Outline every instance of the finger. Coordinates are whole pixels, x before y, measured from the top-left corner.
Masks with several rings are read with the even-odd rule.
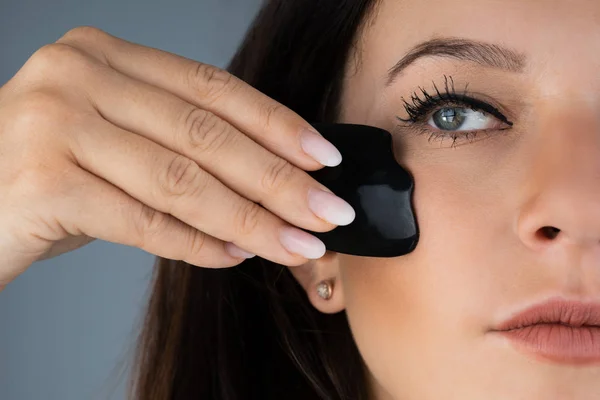
[[[62,240],[53,243],[49,251],[45,252],[37,261],[41,261],[53,258],[60,255],[73,251],[82,247],[94,241],[95,238],[83,235],[74,237],[70,236]]]
[[[341,156],[334,146],[321,137],[322,143],[318,146],[314,137],[308,134],[307,144],[303,147],[302,142],[303,132],[317,132],[308,123],[297,114],[224,70],[157,49],[140,45],[115,37],[97,29],[89,27],[83,27],[70,31],[56,42],[68,44],[93,55],[108,65],[124,74],[172,93],[190,103],[219,115],[266,148],[304,170],[317,170],[324,165],[335,166],[341,162]],[[306,151],[310,151],[312,156],[307,155]]]
[[[133,198],[118,188],[82,169],[78,169],[76,173],[70,174],[69,189],[62,191],[63,195],[49,200],[52,204],[54,214],[63,226],[76,227],[77,231],[72,231],[71,234],[84,235],[115,243],[137,247],[155,255],[170,259],[181,260],[197,266],[216,268],[230,267],[239,264],[244,259],[231,257],[226,250],[224,242],[199,231],[169,215],[157,211]]]
[[[72,151],[78,163],[85,169],[110,182],[138,200],[154,209],[173,216],[200,231],[227,242],[231,242],[248,251],[281,264],[291,266],[305,263],[307,258],[289,252],[280,241],[281,230],[291,230],[314,243],[320,253],[313,258],[319,258],[324,252],[324,245],[312,235],[290,226],[281,219],[258,205],[240,196],[201,168],[191,160],[165,148],[141,136],[123,130],[100,118],[92,119],[80,127],[73,140]]]
[[[330,190],[316,181],[305,172],[261,146],[226,121],[208,111],[202,110],[163,90],[125,76],[107,67],[86,79],[88,86],[93,93],[94,101],[102,116],[126,130],[138,133],[168,149],[192,159],[201,167],[237,193],[261,205],[292,224],[313,231],[329,231],[336,226],[350,224],[353,213],[351,207],[331,194],[333,204],[339,203],[348,210],[346,218],[338,213],[323,214],[325,207],[319,208],[308,197],[311,188],[332,194]],[[314,212],[308,205],[313,204]]]

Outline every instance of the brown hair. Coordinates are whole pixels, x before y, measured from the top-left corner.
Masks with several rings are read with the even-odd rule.
[[[344,312],[332,315],[322,314],[312,307],[304,291],[286,267],[255,257],[233,268],[219,270],[195,267],[180,261],[158,259],[147,313],[138,346],[131,396],[138,400],[216,399],[221,400],[264,399],[314,399],[367,400],[368,391],[364,365],[354,341]],[[337,118],[344,71],[361,25],[374,7],[375,0],[270,0],[263,6],[228,68],[230,72],[296,112],[309,122],[333,121]]]

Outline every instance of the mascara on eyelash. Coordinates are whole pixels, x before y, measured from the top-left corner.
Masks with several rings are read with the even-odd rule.
[[[465,87],[465,90],[460,94],[456,92],[453,78],[444,75],[445,81],[445,92],[440,92],[435,82],[432,82],[437,95],[435,96],[430,95],[423,87],[418,87],[424,98],[423,100],[415,91],[411,96],[411,104],[403,98],[404,107],[409,117],[406,119],[399,117],[395,117],[400,121],[408,123],[415,123],[420,121],[434,109],[441,106],[450,104],[463,106],[476,111],[482,111],[488,113],[509,126],[513,126],[513,122],[509,121],[498,109],[487,103],[467,95],[468,83]]]

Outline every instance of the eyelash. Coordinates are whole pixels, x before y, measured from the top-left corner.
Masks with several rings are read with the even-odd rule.
[[[462,93],[457,93],[455,89],[453,77],[444,75],[444,91],[441,93],[434,81],[433,85],[436,95],[432,96],[423,88],[419,86],[420,95],[415,91],[411,96],[410,103],[403,98],[404,107],[409,117],[404,119],[397,116],[397,120],[407,123],[407,125],[398,124],[398,127],[405,127],[417,125],[422,134],[429,134],[429,141],[436,139],[452,138],[452,148],[458,140],[466,139],[472,141],[476,138],[478,134],[486,130],[472,131],[450,131],[438,130],[432,131],[432,127],[427,124],[427,120],[436,112],[440,109],[462,107],[476,111],[480,111],[495,117],[502,122],[510,126],[501,130],[509,129],[513,125],[498,109],[487,103],[467,95],[468,84]]]

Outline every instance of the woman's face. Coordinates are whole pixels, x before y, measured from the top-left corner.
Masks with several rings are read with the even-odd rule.
[[[337,255],[336,290],[340,290],[356,342],[370,372],[376,398],[401,400],[452,399],[600,399],[600,364],[579,357],[570,359],[549,348],[545,356],[525,351],[492,329],[501,321],[531,305],[553,298],[600,302],[600,1],[590,0],[383,0],[361,35],[356,56],[349,64],[343,99],[342,121],[377,126],[394,132],[396,158],[415,178],[414,202],[421,233],[419,247],[408,256],[386,259]],[[411,96],[427,101],[420,87],[431,96],[470,96],[486,105],[463,104],[456,100],[421,109]],[[419,57],[399,68],[392,82],[388,82],[390,70],[415,47],[441,53]],[[417,117],[415,122],[399,121],[410,117],[402,98]],[[561,229],[556,236],[545,226]],[[437,46],[422,45],[436,39]],[[596,354],[600,345],[596,335]]]

